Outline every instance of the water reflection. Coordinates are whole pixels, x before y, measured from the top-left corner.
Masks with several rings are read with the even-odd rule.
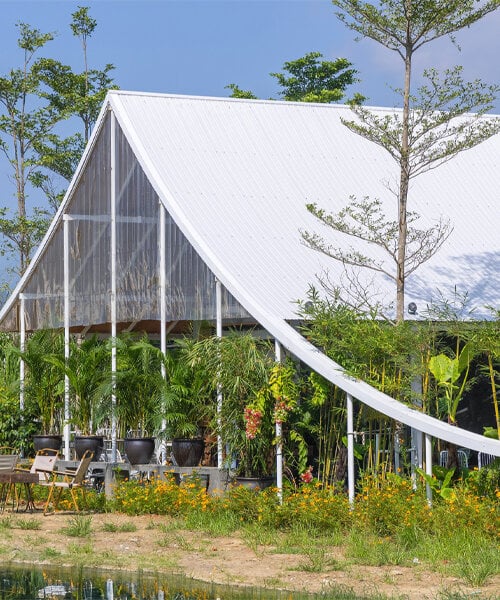
[[[289,600],[300,595],[248,588],[234,588],[212,584],[206,584],[181,576],[157,577],[145,576],[141,573],[105,573],[80,567],[75,569],[22,569],[13,567],[7,569],[0,567],[0,600],[215,600],[237,600],[258,598],[262,600],[283,599]]]

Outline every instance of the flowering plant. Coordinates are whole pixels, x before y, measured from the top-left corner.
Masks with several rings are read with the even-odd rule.
[[[256,394],[253,402],[245,407],[244,414],[246,429],[246,437],[249,439],[255,439],[256,435],[260,432],[260,428],[264,414],[268,411],[270,403],[272,406],[272,418],[274,423],[281,424],[287,420],[288,414],[297,406],[298,388],[294,381],[295,373],[294,369],[290,364],[286,365],[278,363],[272,367],[269,378],[268,384],[259,390]]]
[[[313,473],[312,475],[313,468],[312,466],[308,466],[306,470],[300,475],[300,478],[303,483],[311,483],[313,479]]]

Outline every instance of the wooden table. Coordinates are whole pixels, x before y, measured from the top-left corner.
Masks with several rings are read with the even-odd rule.
[[[31,486],[39,482],[39,474],[27,472],[14,471],[12,472],[0,472],[0,485],[2,490],[0,500],[0,510],[4,511],[9,495],[9,491],[14,491],[13,502],[13,509],[15,499],[15,509],[19,510],[19,501],[20,494],[15,493],[15,486],[20,485],[24,488],[26,497],[26,506],[25,511],[33,511],[35,508],[34,501],[32,493]]]

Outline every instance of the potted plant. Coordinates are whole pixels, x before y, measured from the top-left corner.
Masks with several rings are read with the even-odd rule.
[[[149,463],[154,452],[155,439],[149,435],[153,430],[156,411],[163,381],[161,373],[161,362],[158,349],[153,346],[146,336],[138,339],[129,334],[119,336],[116,340],[117,360],[117,370],[113,379],[112,374],[108,372],[108,378],[106,384],[106,397],[110,399],[113,386],[116,398],[117,415],[120,435],[124,438],[124,450],[130,464],[145,464]]]
[[[86,450],[90,450],[94,457],[104,448],[104,437],[96,434],[96,429],[103,420],[106,414],[103,405],[101,393],[101,387],[109,370],[110,356],[108,347],[95,336],[80,341],[70,340],[70,352],[68,360],[58,355],[50,355],[47,360],[58,368],[62,374],[67,376],[69,381],[72,407],[72,422],[76,430],[74,441],[75,452],[78,459],[81,459]]]
[[[222,401],[219,412],[214,411],[212,418],[212,426],[221,436],[225,450],[225,464],[236,476],[253,477],[271,476],[274,469],[274,444],[275,438],[272,403],[266,403],[264,412],[258,415],[253,411],[252,404],[260,390],[268,385],[270,369],[274,363],[272,346],[266,341],[254,338],[250,333],[241,335],[234,332],[223,338],[209,338],[196,342],[189,351],[189,359],[192,366],[203,370],[214,395],[219,389],[222,393]],[[247,435],[247,425],[254,417],[259,419],[259,435],[251,436]]]
[[[166,439],[172,440],[172,452],[175,463],[179,466],[197,466],[202,459],[205,445],[203,435],[205,427],[210,420],[210,415],[213,410],[213,403],[206,400],[211,398],[206,384],[206,379],[201,369],[192,367],[188,362],[189,350],[194,343],[190,340],[185,339],[178,342],[177,348],[169,351],[162,357],[165,375],[161,393],[158,414],[160,420],[157,424],[157,428]]]
[[[60,332],[48,330],[40,330],[35,332],[27,339],[24,351],[19,353],[26,366],[26,376],[24,384],[24,396],[27,409],[33,414],[40,424],[40,434],[33,436],[35,451],[48,447],[59,450],[62,443],[62,436],[60,432],[61,414],[64,402],[64,380],[59,369],[51,362],[51,357],[55,355],[63,356],[64,350],[64,339]]]

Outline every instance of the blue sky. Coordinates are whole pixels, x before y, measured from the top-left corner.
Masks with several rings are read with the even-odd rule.
[[[320,51],[326,59],[347,57],[358,71],[359,82],[350,92],[359,91],[368,98],[367,105],[395,107],[399,103],[389,88],[402,86],[402,62],[395,54],[367,39],[356,43],[354,34],[338,21],[330,0],[80,0],[0,0],[0,75],[6,75],[10,69],[21,65],[22,56],[16,42],[18,33],[15,23],[24,22],[45,32],[57,32],[57,37],[44,48],[43,55],[51,56],[71,65],[75,71],[83,71],[83,57],[79,40],[70,31],[71,14],[80,6],[90,6],[90,15],[99,23],[88,45],[89,67],[98,69],[109,63],[115,64],[114,78],[119,87],[126,90],[217,96],[230,95],[225,86],[232,82],[252,91],[260,98],[277,97],[278,87],[268,73],[280,71],[284,62],[296,59],[311,51]],[[429,66],[442,69],[459,64],[463,65],[465,76],[470,79],[480,78],[489,83],[500,83],[500,10],[457,36],[461,52],[447,39],[425,46],[417,56],[415,74]],[[0,206],[15,202],[13,185],[7,165],[0,156]],[[496,101],[495,112],[500,113],[500,101]]]
[[[68,0],[0,0],[0,75],[19,64],[22,57],[16,45],[16,22],[23,21],[44,31],[55,31],[59,36],[47,46],[47,52],[81,71],[83,64],[79,42],[70,32],[71,13],[80,5],[89,6],[91,14],[99,23],[89,45],[90,66],[97,68],[108,62],[116,65],[115,80],[122,89],[216,96],[228,95],[227,84],[233,82],[263,98],[276,97],[277,87],[268,72],[281,70],[283,63],[315,50],[322,52],[326,60],[341,56],[348,58],[358,70],[360,81],[355,88],[368,97],[371,105],[395,106],[396,102],[388,85],[401,86],[401,61],[391,52],[368,40],[356,42],[353,34],[336,19],[330,0],[95,0],[75,2]],[[417,67],[430,66],[441,68],[462,64],[469,79],[479,77],[491,83],[499,83],[500,29],[500,10],[458,36],[462,49],[460,53],[449,40],[430,44],[419,53]],[[500,113],[500,101],[494,111]]]

